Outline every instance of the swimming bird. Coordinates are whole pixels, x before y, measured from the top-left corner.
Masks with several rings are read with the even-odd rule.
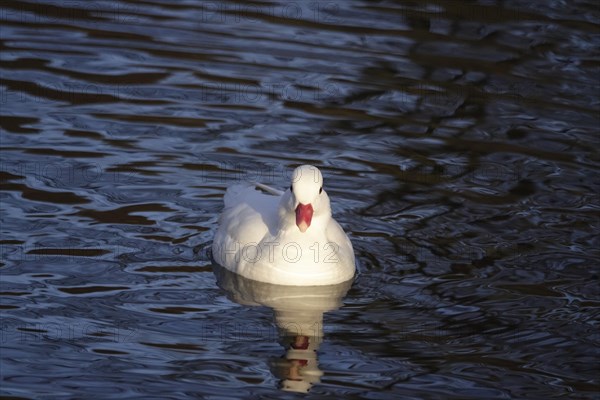
[[[311,165],[302,165],[294,170],[289,189],[281,191],[259,183],[243,183],[230,186],[224,195],[224,209],[220,216],[212,247],[213,259],[221,266],[248,279],[275,284],[300,286],[329,285],[344,282],[353,278],[356,267],[352,244],[343,229],[332,217],[329,197],[323,187],[323,176],[319,169]]]

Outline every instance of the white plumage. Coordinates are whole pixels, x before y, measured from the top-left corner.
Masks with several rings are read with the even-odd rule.
[[[214,260],[222,266],[249,279],[276,284],[301,286],[337,284],[351,279],[355,272],[355,259],[351,243],[341,227],[332,217],[329,198],[323,187],[322,173],[314,166],[304,165],[295,169],[290,189],[282,192],[261,184],[236,184],[227,189],[224,199],[225,207],[220,217],[212,248]],[[270,194],[258,192],[257,186]]]

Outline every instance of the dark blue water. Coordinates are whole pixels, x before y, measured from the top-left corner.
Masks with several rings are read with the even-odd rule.
[[[182,2],[151,1],[73,2],[4,0],[0,4],[1,245],[0,290],[1,345],[0,394],[20,398],[295,398],[293,391],[310,392],[302,397],[439,399],[598,398],[599,241],[600,11],[595,1],[448,1]],[[227,185],[252,179],[287,188],[291,170],[300,163],[312,163],[322,169],[336,219],[344,226],[354,245],[360,272],[350,287],[296,290],[258,285],[214,270],[209,250]]]

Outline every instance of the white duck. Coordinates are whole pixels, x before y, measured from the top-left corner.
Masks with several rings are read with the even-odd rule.
[[[315,166],[303,165],[294,170],[291,187],[284,192],[259,184],[238,184],[228,188],[224,198],[225,207],[219,220],[219,226],[214,239],[212,249],[214,261],[227,269],[249,279],[273,284],[303,286],[338,284],[351,279],[355,272],[355,259],[351,242],[337,222],[332,218],[329,197],[323,189],[323,176]],[[269,193],[265,194],[257,191],[257,187]]]

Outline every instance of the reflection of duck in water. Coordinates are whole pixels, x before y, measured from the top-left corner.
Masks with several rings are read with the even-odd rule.
[[[292,337],[290,341],[282,340],[282,344],[288,344],[289,348],[286,354],[280,358],[271,360],[272,371],[277,377],[281,379],[281,388],[284,390],[300,392],[308,392],[314,383],[319,383],[323,372],[318,368],[317,351],[322,339],[321,337],[312,337],[300,335]]]
[[[352,284],[351,280],[340,284],[323,286],[291,286],[277,285],[254,281],[228,271],[221,267],[215,265],[215,272],[219,286],[227,292],[228,298],[240,304],[252,306],[266,306],[273,309],[281,343],[287,350],[286,354],[280,358],[272,359],[271,365],[274,375],[281,379],[281,386],[283,390],[306,392],[316,383],[320,382],[322,371],[318,369],[317,351],[323,339],[323,313],[334,310],[341,306],[341,301]]]

